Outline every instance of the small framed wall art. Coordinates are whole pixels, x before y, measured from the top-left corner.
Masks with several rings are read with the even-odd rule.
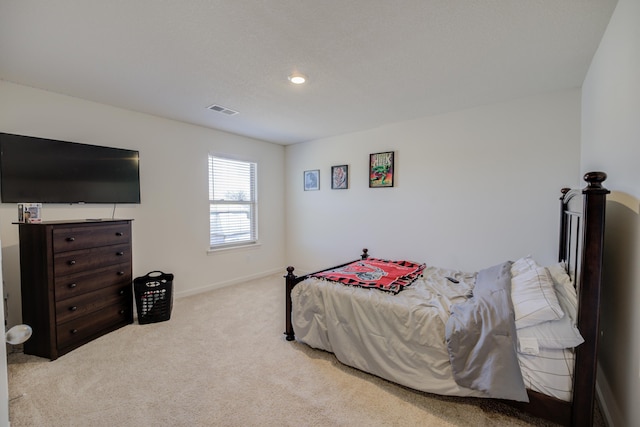
[[[385,152],[370,154],[369,164],[369,188],[394,187],[394,151],[390,152]]]
[[[348,165],[340,165],[338,166],[332,166],[331,171],[331,189],[348,189]]]
[[[319,190],[320,187],[319,170],[309,170],[304,172],[304,191],[308,191]]]

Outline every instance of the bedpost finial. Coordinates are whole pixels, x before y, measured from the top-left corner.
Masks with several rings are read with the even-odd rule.
[[[363,252],[361,256],[361,259],[365,260],[366,259],[370,256],[368,254],[368,250],[367,248],[363,248]]]
[[[584,175],[584,179],[589,184],[582,190],[583,194],[600,194],[605,195],[611,192],[602,186],[602,182],[606,180],[607,174],[604,172],[593,171],[595,172],[589,172]]]
[[[585,174],[583,179],[588,182],[588,188],[602,188],[602,182],[606,180],[607,176],[606,172],[593,171],[595,172],[588,172]]]

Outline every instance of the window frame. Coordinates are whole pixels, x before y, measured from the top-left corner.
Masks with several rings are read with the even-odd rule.
[[[258,167],[257,162],[225,154],[210,153],[208,155],[208,180],[209,202],[209,252],[243,247],[254,246],[259,243],[258,238]],[[249,235],[248,239],[234,240],[227,242],[214,243],[214,233],[215,231],[212,218],[215,210],[225,206],[248,206],[249,230]],[[248,200],[228,199],[215,199],[215,191],[216,193],[214,165],[216,160],[223,162],[228,162],[227,166],[233,168],[233,164],[240,165],[240,167],[249,167],[249,182],[244,182],[244,186],[248,185],[249,189],[249,196]],[[233,214],[238,212],[229,212]]]

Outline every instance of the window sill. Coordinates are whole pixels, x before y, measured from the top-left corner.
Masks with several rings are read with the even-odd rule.
[[[229,246],[217,248],[211,248],[207,250],[207,255],[212,255],[217,253],[239,251],[243,251],[247,250],[256,249],[262,245],[259,241],[254,243],[248,243],[240,245],[234,246]]]

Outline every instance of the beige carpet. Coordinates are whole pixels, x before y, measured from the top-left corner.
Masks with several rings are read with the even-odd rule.
[[[171,321],[145,325],[133,324],[98,339],[52,362],[41,358],[14,353],[8,356],[11,427],[34,426],[520,426],[549,424],[519,414],[510,408],[493,401],[441,397],[413,391],[342,365],[330,354],[284,339],[284,281],[281,275],[271,277],[175,300]],[[601,417],[597,413],[598,425],[602,425]]]

